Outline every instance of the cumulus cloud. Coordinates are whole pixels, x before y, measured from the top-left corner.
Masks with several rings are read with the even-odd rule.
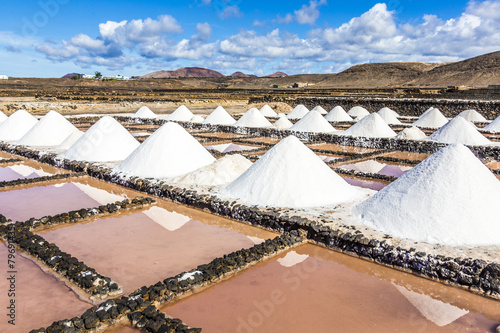
[[[320,14],[318,7],[326,4],[326,0],[322,0],[318,1],[311,0],[308,5],[304,5],[298,10],[294,11],[295,16],[295,20],[300,24],[309,24],[311,25],[315,23],[318,18]]]
[[[244,15],[243,14],[240,10],[240,8],[236,5],[230,5],[232,6],[227,6],[218,14],[221,19],[226,19],[234,17],[241,17]]]

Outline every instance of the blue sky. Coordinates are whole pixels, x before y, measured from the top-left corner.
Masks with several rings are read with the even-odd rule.
[[[69,72],[92,73],[98,69],[104,74],[141,75],[158,70],[170,70],[188,66],[207,67],[228,75],[236,71],[265,75],[280,70],[289,74],[310,73],[335,73],[359,63],[397,61],[449,62],[500,50],[500,1],[464,1],[392,0],[384,2],[369,1],[291,0],[285,2],[234,0],[196,0],[183,2],[157,1],[130,1],[25,0],[3,2],[0,17],[0,74],[18,77],[59,77]]]

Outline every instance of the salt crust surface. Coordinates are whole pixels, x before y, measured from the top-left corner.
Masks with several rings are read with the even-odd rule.
[[[46,115],[39,120],[22,138],[15,143],[19,145],[32,146],[58,146],[68,138],[72,134],[80,131],[62,115],[55,111],[49,111]]]
[[[38,121],[37,119],[25,110],[18,110],[6,119],[0,126],[0,141],[15,141],[21,139]]]
[[[203,122],[203,124],[222,125],[231,125],[235,124],[236,120],[221,106],[218,106]]]
[[[79,138],[67,151],[59,155],[61,158],[65,158],[69,160],[96,162],[121,161],[131,154],[140,144],[124,127],[113,118],[108,116],[104,116],[86,131],[84,135]]]
[[[200,124],[204,122],[205,118],[203,116],[199,115],[194,115],[189,121],[189,122],[194,123],[200,123]]]
[[[239,127],[272,127],[272,125],[262,114],[259,110],[255,108],[252,108],[245,112],[242,116],[234,125],[234,126]]]
[[[4,115],[6,114],[1,111],[0,112],[0,124],[1,124],[6,120],[8,119],[8,116]]]
[[[374,113],[366,116],[348,129],[342,133],[342,135],[349,136],[358,137],[381,138],[389,138],[394,137],[397,135],[377,113]]]
[[[288,267],[286,268],[292,267],[304,261],[308,258],[309,258],[309,255],[305,254],[299,254],[295,251],[292,250],[287,253],[283,258],[278,258],[277,262],[284,267]]]
[[[340,106],[336,106],[324,117],[327,121],[336,122],[352,121],[353,119],[352,117],[348,115],[346,111]]]
[[[317,111],[313,110],[309,112],[290,128],[291,131],[305,132],[309,132],[318,133],[318,132],[329,133],[335,132],[337,130]]]
[[[56,147],[56,150],[61,151],[65,151],[71,147],[80,137],[84,135],[84,132],[82,131],[76,131],[78,132],[74,132],[67,137],[60,145]]]
[[[257,161],[244,173],[226,187],[225,196],[236,198],[250,205],[282,207],[310,207],[328,205],[349,201],[360,195],[358,189],[350,185],[325,164],[319,157],[294,136],[289,136],[278,143]]]
[[[288,119],[299,119],[309,112],[309,110],[302,104],[300,104],[296,106],[287,116]]]
[[[394,236],[443,245],[460,246],[500,245],[500,225],[498,215],[498,202],[500,202],[500,182],[479,159],[475,157],[469,149],[462,145],[450,145],[432,155],[373,196],[355,207],[354,212],[363,223]]]
[[[476,145],[487,145],[492,143],[476,129],[474,125],[461,116],[458,116],[450,120],[447,124],[446,124],[430,136],[429,139],[435,141],[443,143],[453,144]]]
[[[190,172],[214,162],[215,158],[192,136],[183,128],[179,124],[171,122],[167,122],[150,136],[121,163],[113,171],[131,176],[162,178],[176,177]]]

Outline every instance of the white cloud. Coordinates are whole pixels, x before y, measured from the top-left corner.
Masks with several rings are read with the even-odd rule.
[[[326,4],[326,0],[322,0],[318,1],[311,0],[308,5],[304,5],[298,10],[294,11],[295,16],[295,20],[300,24],[306,24],[313,25],[319,17],[320,13],[318,7]]]
[[[277,19],[278,23],[281,23],[288,24],[294,21],[292,20],[294,19],[292,14],[289,13],[282,17],[279,15],[277,15]]]
[[[244,15],[243,14],[240,10],[240,9],[237,5],[233,5],[231,6],[227,6],[218,14],[221,19],[227,19],[233,17],[241,17]]]

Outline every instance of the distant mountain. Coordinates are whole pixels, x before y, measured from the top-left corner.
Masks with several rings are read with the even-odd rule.
[[[82,75],[84,74],[74,73],[69,73],[65,75],[61,78],[72,78],[74,76]]]
[[[141,79],[160,78],[221,78],[226,76],[213,70],[197,67],[186,67],[175,70],[171,71],[159,71],[151,73],[145,75],[140,77]]]
[[[278,72],[264,76],[265,77],[269,77],[273,78],[284,77],[289,76],[285,73],[283,72],[279,72],[278,70]]]
[[[237,77],[241,78],[248,77],[257,77],[256,75],[250,74],[246,74],[239,71],[234,73],[228,76],[231,77]]]

